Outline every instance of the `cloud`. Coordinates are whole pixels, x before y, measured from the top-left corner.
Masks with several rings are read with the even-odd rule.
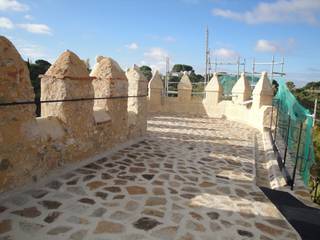
[[[138,44],[134,42],[126,45],[125,46],[125,47],[131,50],[135,50],[139,48]]]
[[[254,9],[243,12],[238,12],[227,9],[216,8],[211,11],[213,15],[231,19],[244,22],[248,24],[271,23],[296,22],[302,22],[310,24],[319,24],[320,0],[278,0],[272,3],[266,2],[262,2],[257,5]]]
[[[14,25],[10,19],[4,17],[0,17],[0,28],[9,29],[13,29],[14,27]]]
[[[22,12],[23,11],[27,11],[29,10],[29,6],[21,3],[19,1],[13,0],[0,0],[0,11],[18,11]]]
[[[28,14],[23,17],[28,20],[33,20],[35,18],[31,15]]]
[[[161,71],[165,70],[166,62],[166,58],[170,56],[169,55],[167,51],[161,48],[157,47],[152,47],[154,48],[150,48],[147,52],[144,53],[145,58],[142,62],[150,66],[151,68],[156,69]]]
[[[176,39],[174,37],[170,36],[167,36],[163,38],[164,41],[168,43],[172,43],[176,42]]]
[[[51,28],[44,24],[33,24],[27,23],[25,24],[18,24],[17,26],[29,32],[39,34],[43,34],[52,35],[52,33]]]
[[[279,42],[281,43],[277,42],[261,39],[256,42],[255,51],[260,52],[279,53],[286,53],[290,52],[293,48],[295,44],[295,39],[291,38],[290,38],[285,41]]]
[[[215,57],[217,57],[229,59],[236,58],[240,56],[237,52],[231,49],[224,48],[220,48],[220,49],[215,50],[213,54],[214,54]]]
[[[280,46],[274,42],[268,41],[269,40],[260,39],[262,40],[258,40],[255,47],[255,50],[259,52],[270,52],[274,53],[275,52],[279,52],[280,50]]]

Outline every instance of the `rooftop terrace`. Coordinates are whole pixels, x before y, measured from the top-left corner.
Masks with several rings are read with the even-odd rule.
[[[261,134],[256,130],[240,123],[219,119],[157,115],[149,118],[147,136],[144,140],[114,152],[96,160],[72,168],[50,178],[49,182],[30,185],[2,200],[0,204],[0,235],[1,239],[126,239],[191,239],[301,239],[297,233],[263,193],[256,184],[255,153],[261,143]]]

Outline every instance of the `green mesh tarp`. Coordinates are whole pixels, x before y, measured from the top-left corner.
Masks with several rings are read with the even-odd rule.
[[[224,95],[231,95],[232,89],[235,84],[239,78],[239,76],[235,75],[220,75],[219,77],[219,81],[223,87]],[[252,76],[248,75],[246,77],[250,83],[252,85],[254,85],[258,82],[259,78],[260,77],[255,77],[255,75],[252,79]]]
[[[287,87],[284,78],[277,81],[279,84],[278,91],[274,99],[276,103],[278,111],[279,116],[278,117],[279,133],[286,142],[287,139],[288,145],[288,150],[291,156],[291,160],[295,161],[296,157],[298,157],[297,171],[299,172],[303,179],[306,185],[309,181],[310,168],[315,162],[313,145],[312,138],[313,119],[308,109],[304,108],[297,100]],[[300,146],[298,150],[298,137],[299,139],[300,128],[302,128]],[[287,133],[289,128],[289,134]]]

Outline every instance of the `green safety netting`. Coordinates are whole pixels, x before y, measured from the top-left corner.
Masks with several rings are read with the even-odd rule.
[[[278,91],[274,99],[278,110],[278,120],[279,132],[278,132],[284,141],[287,141],[288,145],[288,150],[291,156],[291,160],[295,161],[297,155],[298,157],[297,172],[299,172],[303,179],[305,184],[308,184],[309,180],[311,166],[314,164],[315,160],[312,137],[313,118],[310,114],[309,110],[303,107],[297,100],[287,87],[286,83],[284,79],[279,79],[278,82],[279,84]],[[300,147],[298,147],[298,140],[300,132],[302,126],[301,136]]]
[[[220,82],[223,88],[224,95],[231,95],[232,89],[235,84],[239,78],[239,76],[235,75],[221,75],[217,78],[219,78],[219,82]],[[249,75],[246,75],[246,77],[250,83],[252,85],[254,85],[258,82],[259,78],[260,77],[253,77]]]

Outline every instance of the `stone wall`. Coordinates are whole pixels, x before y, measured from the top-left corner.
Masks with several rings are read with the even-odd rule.
[[[125,73],[113,59],[99,56],[90,76],[83,61],[74,53],[70,51],[65,51],[42,77],[41,82],[41,100],[48,102],[42,104],[42,117],[35,118],[35,104],[0,106],[0,191],[4,191],[17,186],[25,184],[31,181],[36,181],[54,169],[68,163],[87,159],[129,140],[144,136],[146,129],[147,101],[146,97],[136,97],[146,95],[147,82],[140,72],[138,68],[134,67]],[[34,95],[29,76],[29,72],[25,63],[16,49],[10,41],[4,37],[0,37],[0,103],[4,103],[24,101],[34,101]],[[96,100],[92,98],[107,98]],[[57,102],[53,100],[65,100]],[[78,101],[67,101],[71,99]]]
[[[241,76],[232,89],[232,101],[222,100],[223,89],[215,73],[212,78],[208,83],[205,89],[205,98],[201,98],[197,96],[192,96],[192,86],[188,76],[185,72],[178,85],[178,97],[168,97],[164,96],[163,84],[157,71],[149,83],[149,92],[148,111],[152,113],[178,113],[199,115],[216,118],[224,117],[230,120],[241,122],[254,127],[262,131],[266,127],[270,127],[270,116],[272,108],[272,101],[273,93],[271,84],[266,72],[262,73],[261,77],[251,94],[251,87],[244,73]]]

